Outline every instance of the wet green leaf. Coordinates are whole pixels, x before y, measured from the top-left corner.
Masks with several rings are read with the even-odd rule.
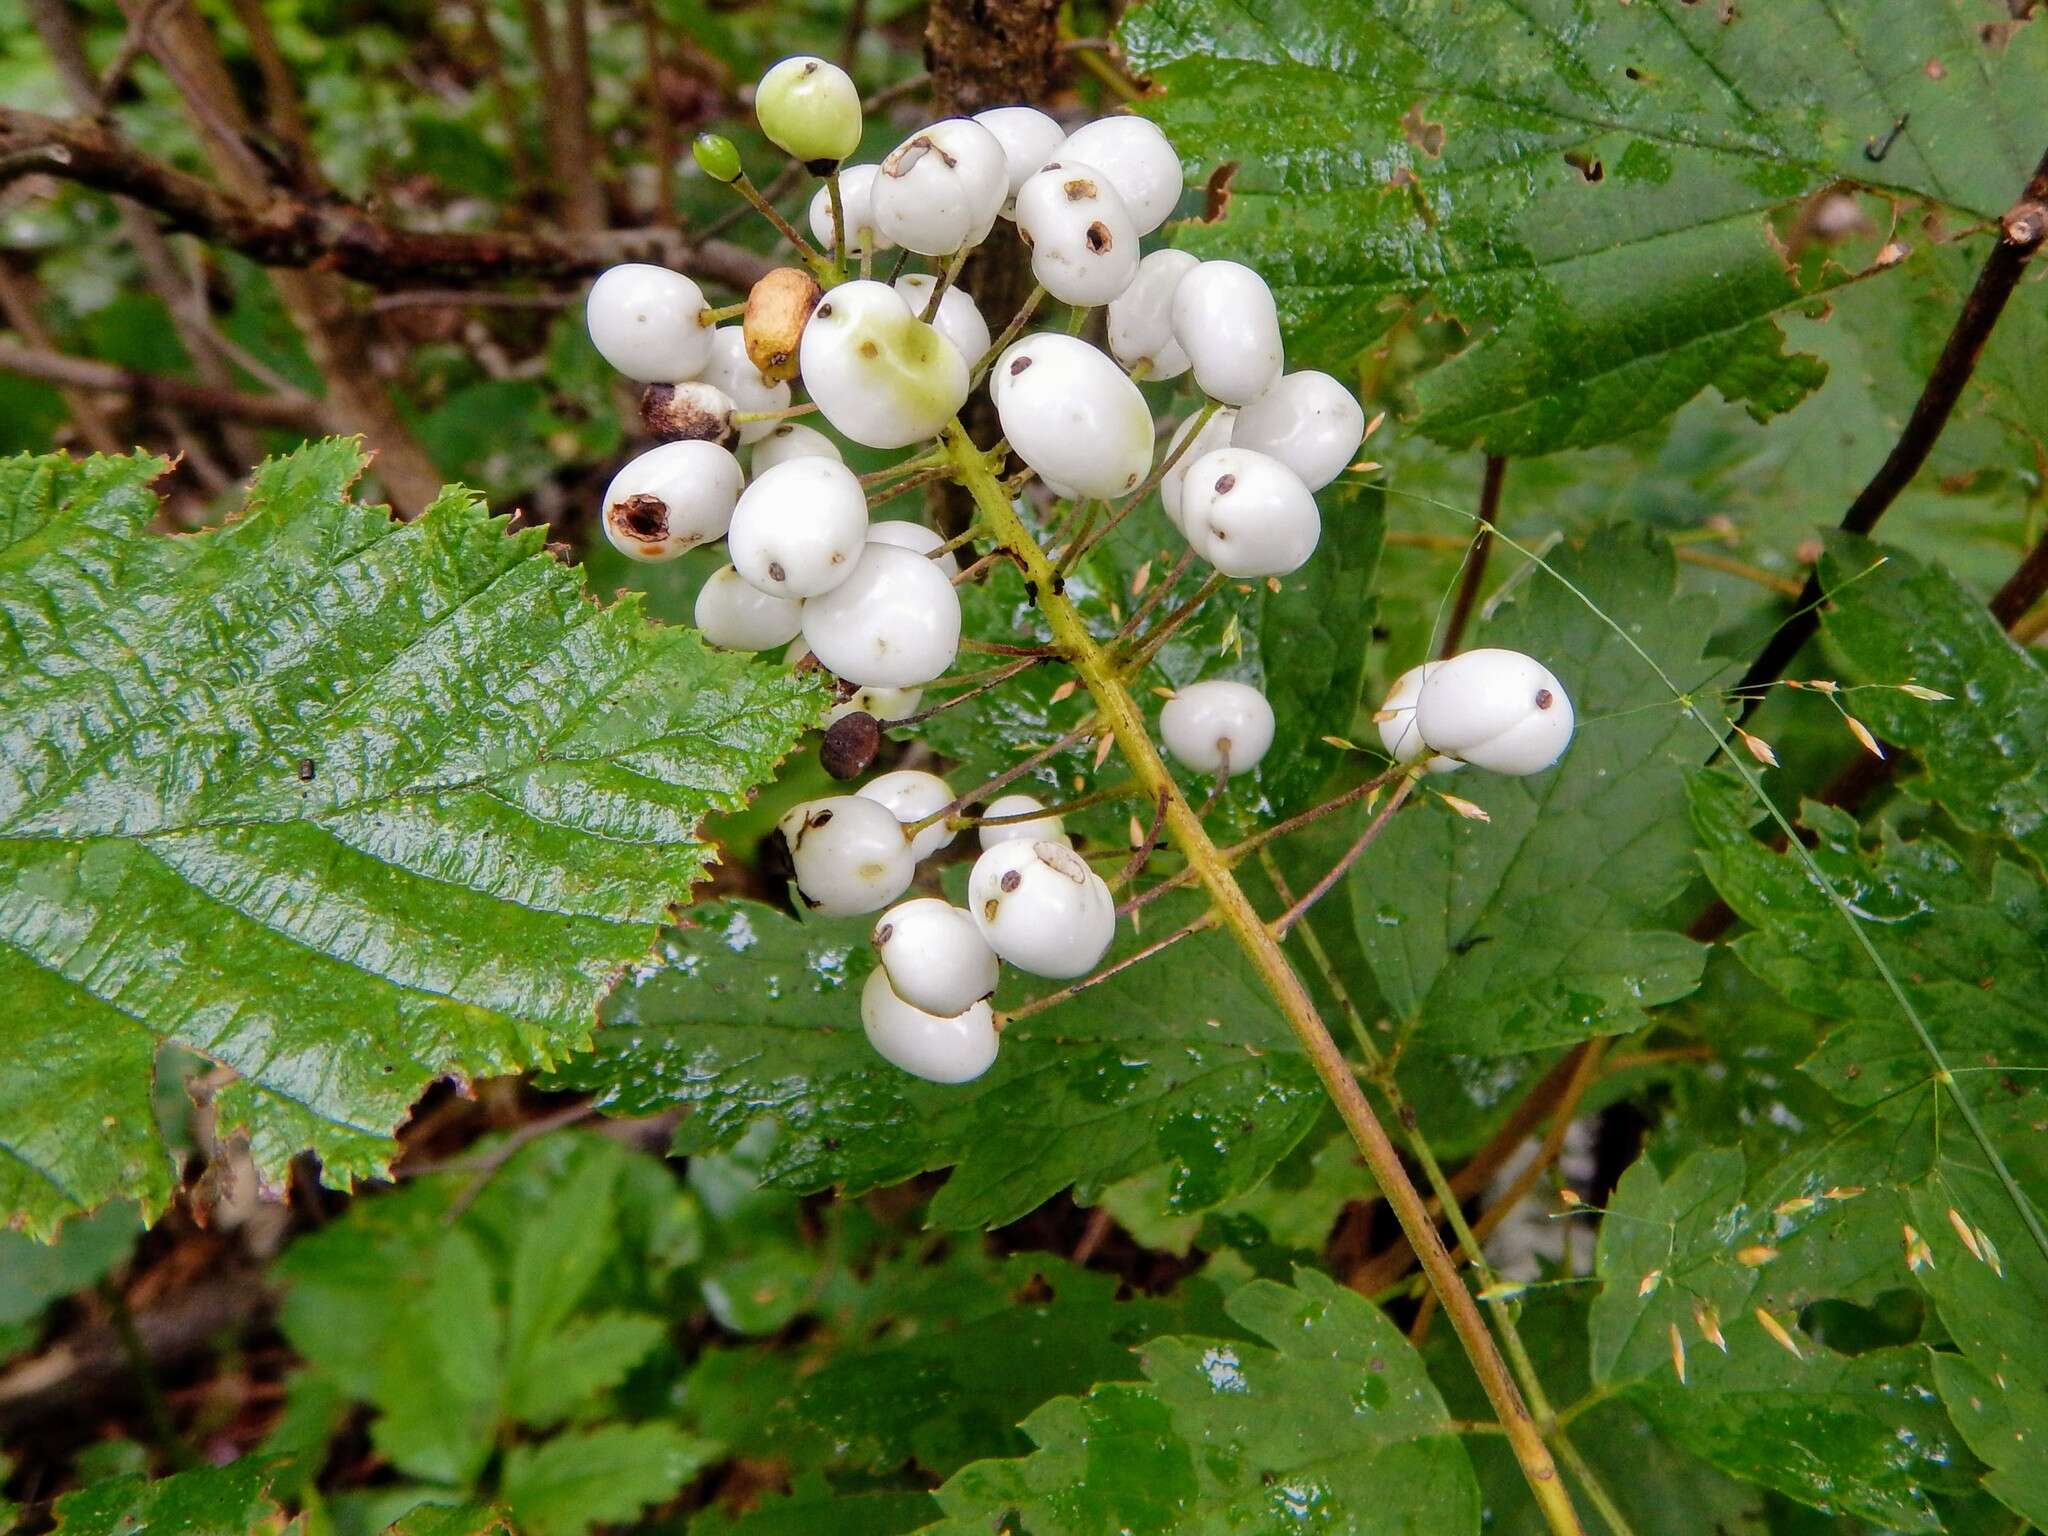
[[[1199,1211],[1249,1187],[1304,1134],[1321,1108],[1321,1089],[1278,1014],[1225,935],[1212,933],[1182,942],[1169,964],[1144,966],[1007,1029],[996,1067],[973,1083],[949,1087],[922,1082],[885,1065],[867,1044],[859,1019],[859,990],[874,962],[867,940],[873,919],[800,922],[751,902],[707,906],[662,940],[661,963],[638,974],[610,999],[596,1052],[559,1069],[559,1085],[596,1094],[610,1112],[635,1115],[694,1105],[677,1130],[676,1150],[692,1153],[734,1143],[755,1121],[772,1118],[784,1127],[761,1169],[766,1178],[804,1191],[835,1185],[856,1193],[939,1167],[954,1169],[930,1207],[930,1221],[949,1228],[994,1225],[1016,1218],[1070,1184],[1083,1199],[1129,1174],[1167,1165],[1173,1210]],[[1171,898],[1150,908],[1142,934],[1124,924],[1111,959],[1194,915]],[[1010,974],[998,1001],[1008,1005],[1056,985]]]
[[[1340,366],[1417,301],[1484,331],[1479,341],[1421,382],[1422,428],[1443,442],[1520,455],[1606,442],[1655,423],[1708,386],[1762,418],[1794,404],[1824,376],[1814,358],[1786,352],[1778,320],[1856,274],[1830,261],[1801,260],[1773,230],[1811,196],[1846,180],[1888,196],[1929,201],[1960,226],[1996,220],[2020,193],[2048,135],[2048,102],[2034,86],[2048,66],[2048,34],[1969,5],[1898,0],[1844,7],[1821,0],[1781,0],[1768,6],[1544,0],[1514,7],[1454,5],[1447,0],[1154,0],[1132,9],[1120,33],[1128,55],[1160,88],[1147,103],[1224,216],[1179,227],[1176,238],[1204,255],[1231,255],[1265,272],[1282,304],[1296,357]]]
[[[282,1513],[267,1493],[274,1465],[252,1456],[223,1467],[205,1467],[152,1481],[135,1474],[102,1481],[58,1499],[55,1508],[58,1536],[130,1536],[139,1532],[190,1532],[207,1536],[246,1536],[281,1525]]]
[[[1397,1026],[1432,1051],[1507,1054],[1639,1028],[1647,1008],[1686,995],[1698,982],[1705,950],[1682,935],[1654,927],[1658,912],[1682,891],[1695,870],[1684,823],[1683,764],[1698,755],[1699,730],[1682,716],[1668,686],[1615,630],[1563,585],[1539,571],[1516,601],[1479,632],[1472,643],[1517,648],[1545,659],[1565,685],[1577,712],[1578,732],[1560,765],[1528,779],[1508,779],[1474,770],[1426,780],[1417,805],[1400,812],[1348,878],[1357,937]],[[1550,562],[1685,690],[1697,686],[1712,668],[1699,654],[1711,625],[1711,604],[1676,594],[1676,570],[1668,545],[1644,532],[1610,530]],[[1429,798],[1439,788],[1484,808],[1490,822],[1465,820]]]
[[[1466,1454],[1448,1425],[1446,1410],[1410,1345],[1374,1306],[1315,1271],[1300,1270],[1293,1286],[1257,1280],[1237,1291],[1226,1305],[1234,1321],[1272,1346],[1193,1338],[1161,1338],[1142,1350],[1143,1383],[1101,1385],[1085,1397],[1055,1399],[1023,1426],[1040,1449],[1023,1460],[978,1462],[957,1473],[937,1494],[950,1519],[934,1532],[982,1532],[1005,1511],[1018,1511],[1034,1536],[1086,1536],[1123,1529],[1171,1535],[1323,1526],[1373,1536],[1424,1529],[1447,1536],[1479,1531],[1479,1495]]]
[[[1892,685],[1907,683],[1950,695],[1947,701],[1919,699],[1893,686],[1860,688],[1842,701],[1880,737],[1917,753],[1925,772],[1903,778],[1909,792],[1937,802],[1970,831],[2009,838],[2040,863],[2048,863],[2048,678],[2037,655],[2013,643],[1985,608],[1945,570],[1865,540],[1836,536],[1821,568],[1832,601],[1824,625],[1829,649],[1844,658],[1856,683]]]
[[[541,553],[542,531],[510,532],[469,494],[452,490],[411,526],[347,496],[363,460],[355,443],[330,439],[261,469],[242,516],[220,529],[177,539],[148,533],[160,460],[21,458],[0,465],[0,737],[6,741],[0,784],[0,970],[17,1001],[3,1035],[19,1067],[0,1086],[0,1207],[36,1232],[120,1194],[160,1209],[173,1184],[148,1104],[157,1051],[176,1043],[237,1074],[215,1097],[221,1131],[247,1130],[259,1171],[275,1180],[292,1154],[311,1148],[336,1185],[383,1171],[393,1154],[392,1129],[432,1078],[515,1070],[555,1060],[587,1040],[596,1001],[707,865],[700,818],[744,803],[817,708],[812,682],[705,649],[691,633],[646,626],[629,603],[602,610],[585,600],[578,576]]]
[[[661,1422],[573,1430],[538,1445],[515,1445],[506,1453],[502,1495],[520,1530],[535,1536],[580,1536],[594,1526],[629,1520],[650,1505],[669,1499],[711,1459],[716,1448]]]

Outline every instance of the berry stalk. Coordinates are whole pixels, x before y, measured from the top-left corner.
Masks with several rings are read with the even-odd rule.
[[[1007,498],[988,460],[956,417],[941,438],[961,484],[970,492],[991,535],[1018,559],[1058,644],[1093,697],[1143,792],[1165,803],[1165,831],[1214,902],[1220,923],[1230,931],[1279,1006],[1400,1222],[1494,1406],[1531,1489],[1554,1536],[1583,1536],[1583,1530],[1558,1470],[1478,1308],[1446,1249],[1421,1195],[1277,939],[1237,883],[1226,861],[1166,768],[1118,668],[1059,588],[1053,566]]]

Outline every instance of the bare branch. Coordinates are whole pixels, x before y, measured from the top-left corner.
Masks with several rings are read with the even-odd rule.
[[[264,199],[241,196],[147,155],[103,125],[0,107],[0,163],[16,174],[38,172],[129,198],[160,215],[169,227],[236,250],[265,266],[329,270],[379,288],[531,278],[582,278],[627,259],[652,259],[743,291],[770,268],[766,258],[724,241],[693,246],[669,229],[606,231],[555,238],[506,232],[469,233],[401,230],[346,202],[308,200],[280,194]]]
[[[0,341],[0,371],[75,389],[111,391],[126,394],[140,403],[190,408],[197,411],[229,415],[252,423],[309,431],[319,430],[320,402],[302,395],[258,395],[208,386],[141,372],[102,362]]]

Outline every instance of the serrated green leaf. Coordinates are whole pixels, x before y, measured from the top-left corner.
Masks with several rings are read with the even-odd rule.
[[[942,1166],[954,1168],[928,1212],[938,1226],[1000,1225],[1071,1184],[1083,1199],[1131,1173],[1168,1164],[1174,1208],[1199,1211],[1249,1187],[1308,1130],[1323,1103],[1318,1084],[1275,1010],[1226,937],[1211,933],[1182,942],[1168,964],[1142,967],[1006,1030],[997,1065],[971,1085],[934,1086],[887,1067],[867,1044],[859,1019],[859,990],[874,962],[867,940],[872,919],[798,922],[759,904],[736,902],[702,908],[688,925],[664,936],[661,965],[639,973],[609,1001],[597,1051],[560,1069],[559,1085],[596,1094],[609,1111],[635,1116],[694,1105],[677,1130],[677,1151],[696,1152],[731,1144],[762,1118],[784,1127],[762,1169],[765,1178],[806,1192],[835,1184],[856,1193]],[[1113,958],[1193,915],[1170,899],[1150,909],[1144,934],[1123,926]],[[1013,975],[999,1001],[1051,988]]]
[[[1023,1454],[1030,1447],[1015,1427],[1033,1409],[1055,1396],[1083,1391],[1097,1383],[1138,1377],[1135,1347],[1165,1332],[1229,1333],[1229,1326],[1214,1288],[1196,1280],[1171,1297],[1118,1300],[1118,1277],[1088,1273],[1045,1255],[1020,1255],[1007,1266],[1017,1296],[1003,1296],[991,1311],[948,1325],[942,1320],[898,1343],[846,1352],[804,1383],[796,1402],[797,1415],[839,1447],[838,1461],[880,1473],[910,1462],[942,1478],[975,1459]]]
[[[390,1526],[385,1536],[507,1536],[510,1528],[503,1514],[486,1505],[463,1504],[459,1505],[424,1505]]]
[[[1357,938],[1397,1024],[1429,1050],[1507,1054],[1639,1028],[1648,1007],[1683,996],[1697,984],[1706,950],[1683,935],[1653,928],[1654,915],[1682,891],[1694,870],[1684,823],[1683,762],[1699,740],[1663,682],[1598,615],[1556,581],[1538,571],[1522,597],[1485,627],[1474,643],[1522,649],[1544,661],[1567,687],[1580,724],[1561,764],[1530,779],[1509,779],[1468,770],[1448,780],[1425,780],[1424,804],[1398,814],[1348,878]],[[1711,624],[1711,604],[1676,594],[1676,568],[1668,547],[1646,532],[1610,530],[1550,562],[1651,655],[1682,689],[1696,686],[1711,669],[1699,653]],[[1428,789],[1441,786],[1484,807],[1492,821],[1478,824],[1426,803]]]
[[[1992,861],[1987,885],[1938,839],[1888,840],[1879,853],[1865,854],[1855,821],[1839,811],[1809,802],[1801,818],[1816,836],[1811,858],[1856,915],[1927,1027],[1942,1058],[1977,1070],[2038,1063],[2048,1056],[2048,895],[2037,880],[2005,861]],[[1916,1107],[1898,1097],[1908,1089],[1931,1089],[1938,1067],[1837,911],[1813,883],[1802,861],[1766,848],[1746,830],[1751,812],[1739,786],[1703,772],[1694,778],[1693,804],[1707,872],[1725,901],[1756,929],[1733,942],[1737,955],[1759,977],[1794,1004],[1845,1023],[1831,1032],[1807,1069],[1839,1098],[1862,1105],[1892,1101],[1896,1112]]]
[[[343,1218],[294,1242],[277,1263],[288,1288],[279,1321],[287,1338],[336,1394],[374,1409],[369,1433],[380,1451],[401,1473],[459,1494],[473,1491],[516,1420],[538,1430],[601,1406],[630,1370],[661,1348],[668,1328],[654,1310],[672,1265],[644,1193],[623,1204],[615,1194],[638,1182],[632,1168],[646,1164],[674,1191],[676,1182],[650,1158],[593,1135],[555,1134],[522,1147],[500,1168],[426,1176],[351,1206]],[[471,1203],[468,1191],[485,1174],[489,1181]]]
[[[1197,180],[1226,165],[1227,210],[1219,222],[1179,226],[1176,238],[1204,255],[1231,255],[1266,273],[1281,301],[1296,356],[1341,366],[1412,301],[1491,331],[1421,385],[1424,429],[1446,442],[1520,455],[1608,441],[1652,424],[1710,385],[1760,416],[1785,409],[1821,380],[1813,358],[1786,354],[1777,319],[1850,276],[1832,264],[1790,264],[1770,227],[1811,195],[1842,182],[1936,203],[1963,225],[1996,219],[2019,194],[2048,135],[2048,106],[2034,85],[2048,66],[2048,36],[1958,1],[1887,0],[1847,8],[1820,0],[1786,0],[1764,7],[1545,0],[1518,6],[1463,7],[1440,0],[1150,0],[1129,13],[1120,34],[1131,63],[1159,85],[1142,108],[1162,122]]]
[[[1933,1356],[1916,1345],[1845,1355],[1799,1326],[1799,1308],[1811,1298],[1816,1265],[1879,1284],[1903,1282],[1896,1233],[1869,1219],[1843,1225],[1832,1218],[1867,1195],[1831,1197],[1815,1189],[1796,1210],[1753,1200],[1742,1155],[1731,1149],[1689,1157],[1666,1182],[1646,1158],[1625,1174],[1603,1220],[1595,1267],[1604,1285],[1590,1318],[1595,1379],[1627,1390],[1629,1401],[1666,1435],[1719,1469],[1823,1509],[1847,1512],[1897,1530],[1940,1531],[1932,1494],[1968,1488],[1968,1460],[1933,1395]],[[1854,1278],[1825,1288],[1830,1294],[1857,1290]],[[1786,1336],[1776,1338],[1758,1316],[1768,1313]],[[1876,1215],[1867,1205],[1852,1216]]]
[[[1122,1530],[1172,1535],[1323,1526],[1367,1535],[1423,1530],[1448,1536],[1479,1530],[1479,1498],[1469,1463],[1417,1355],[1378,1308],[1315,1271],[1299,1270],[1293,1286],[1256,1280],[1234,1293],[1225,1308],[1237,1323],[1272,1347],[1194,1338],[1158,1339],[1143,1349],[1144,1383],[1102,1385],[1083,1398],[1057,1398],[1025,1422],[1038,1451],[1022,1460],[975,1463],[951,1478],[937,1494],[949,1520],[934,1532],[982,1532],[1005,1511],[1018,1511],[1035,1536],[1085,1536]]]
[[[200,1468],[152,1481],[136,1474],[103,1481],[58,1499],[55,1506],[57,1536],[186,1536],[251,1536],[281,1529],[284,1516],[267,1491],[275,1465],[249,1456],[226,1466]]]
[[[449,1073],[505,1072],[554,1061],[586,1041],[597,1000],[707,863],[699,819],[742,803],[816,712],[814,682],[705,649],[691,633],[645,626],[630,606],[593,607],[574,573],[544,555],[540,529],[514,533],[457,490],[408,526],[347,498],[363,459],[355,443],[330,439],[257,471],[243,516],[213,531],[175,539],[149,533],[161,460],[20,458],[0,465],[0,935],[0,972],[17,1002],[4,1038],[19,1067],[0,1088],[0,1205],[36,1232],[120,1194],[160,1209],[172,1179],[147,1103],[157,1050],[174,1042],[239,1074],[215,1099],[221,1131],[244,1129],[266,1177],[309,1148],[338,1185],[385,1170],[394,1129],[426,1082]]]
[[[538,1445],[513,1445],[505,1457],[502,1496],[519,1529],[534,1536],[580,1536],[595,1525],[628,1520],[649,1506],[671,1498],[714,1457],[716,1446],[660,1422],[571,1431]]]
[[[2048,673],[2034,654],[2010,640],[1986,608],[1945,571],[1866,540],[1837,535],[1830,540],[1821,573],[1832,603],[1825,620],[1825,638],[1858,683],[1913,684],[1951,695],[1948,701],[1922,700],[1891,687],[1861,688],[1844,704],[1883,739],[1906,747],[1920,756],[1926,772],[1902,780],[1912,794],[1938,802],[1963,826],[1978,833],[2009,838],[2039,862],[2048,865]]]

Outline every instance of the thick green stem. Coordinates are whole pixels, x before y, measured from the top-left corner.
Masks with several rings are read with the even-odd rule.
[[[1118,668],[1056,583],[1053,566],[1005,496],[993,468],[956,418],[942,437],[961,484],[971,493],[991,534],[1017,557],[1058,645],[1089,690],[1141,789],[1164,802],[1166,833],[1210,896],[1221,925],[1230,932],[1280,1008],[1407,1235],[1484,1385],[1553,1536],[1585,1536],[1555,1463],[1399,1155],[1274,935],[1231,874],[1230,867],[1168,771]]]

